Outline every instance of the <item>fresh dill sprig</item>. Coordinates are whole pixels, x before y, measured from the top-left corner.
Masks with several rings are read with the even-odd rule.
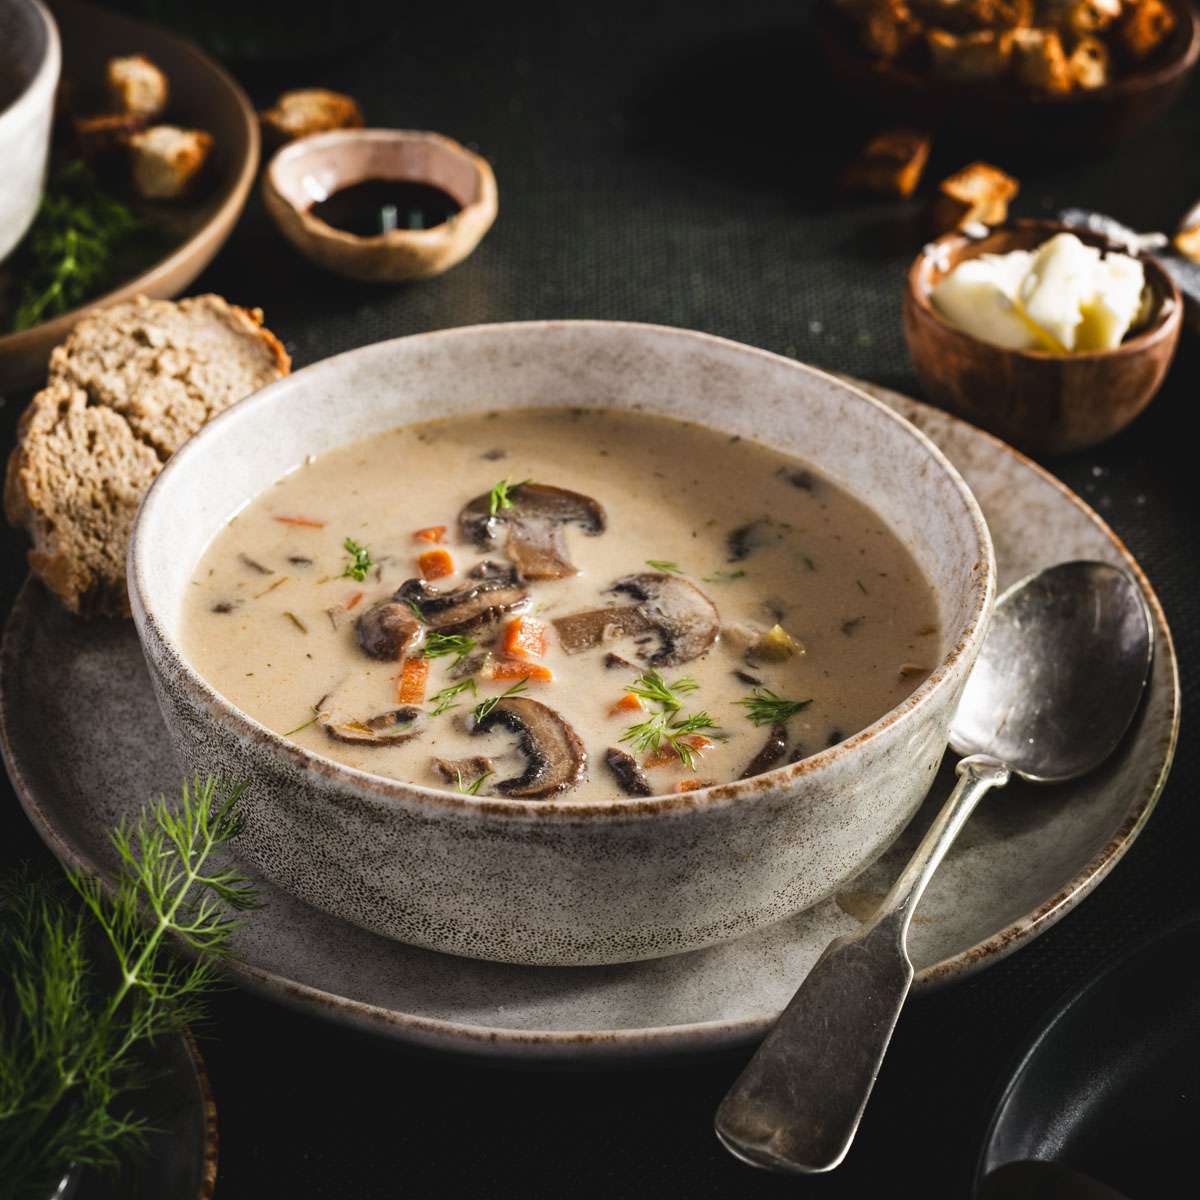
[[[800,700],[791,700],[781,697],[771,690],[763,687],[757,687],[751,695],[735,702],[747,709],[747,715],[750,721],[757,725],[782,723],[806,708],[812,703],[812,699]]]
[[[420,624],[428,624],[428,621],[418,603],[414,600],[410,598],[405,601],[413,613]]]
[[[129,1093],[146,1082],[141,1054],[143,1043],[174,1032],[202,1015],[204,998],[218,983],[217,964],[227,953],[236,913],[256,906],[250,881],[214,860],[216,854],[240,829],[238,806],[244,787],[224,788],[212,777],[183,784],[178,804],[161,797],[110,834],[118,865],[107,888],[96,878],[68,872],[67,879],[77,897],[59,893],[48,881],[12,876],[0,883],[0,1172],[6,1198],[36,1200],[46,1196],[71,1163],[110,1170],[147,1135],[148,1125],[129,1110]],[[186,958],[175,953],[178,942],[190,953]]]
[[[291,730],[290,730],[279,736],[286,737],[290,737],[308,727],[312,725],[320,716],[320,708],[316,705],[312,705],[310,711],[314,714],[311,718]]]
[[[464,782],[461,770],[456,768],[456,791],[462,794],[471,795],[477,795],[485,781],[495,773],[492,771],[484,771],[468,783]]]
[[[644,562],[657,571],[665,573],[681,574],[685,574],[681,566],[677,563],[667,560],[651,560],[649,559]]]
[[[707,713],[702,711],[687,717],[676,717],[669,711],[660,711],[645,721],[630,727],[621,737],[619,741],[631,743],[639,753],[648,753],[660,750],[664,744],[669,745],[689,770],[694,769],[696,760],[695,748],[685,739],[700,733],[717,730],[718,726]]]
[[[421,652],[423,658],[430,659],[444,657],[452,654],[456,656],[452,667],[456,666],[466,658],[477,645],[476,639],[460,634],[446,634],[431,630],[426,637],[425,644]]]
[[[442,689],[429,698],[430,703],[435,703],[435,708],[431,711],[431,716],[436,716],[460,706],[461,702],[456,701],[456,697],[469,690],[473,695],[478,693],[475,679],[471,677]]]
[[[350,537],[346,537],[343,544],[344,549],[351,559],[342,573],[342,577],[348,577],[358,582],[363,582],[367,574],[375,564],[367,547],[360,544]]]
[[[747,573],[744,569],[733,570],[735,571],[718,570],[709,575],[703,576],[702,578],[703,582],[718,583],[728,582],[745,577]]]
[[[529,483],[531,479],[526,479],[514,484],[507,477],[497,482],[489,491],[489,510],[491,516],[496,516],[498,512],[512,507],[511,493],[516,489]]]
[[[500,701],[523,692],[527,689],[527,680],[520,679],[502,693],[485,699],[472,710],[472,717],[475,724],[479,724],[490,715]]]
[[[682,696],[697,690],[699,684],[691,677],[682,677],[669,685],[660,672],[651,670],[643,674],[626,689],[641,698],[661,705],[664,711],[675,712],[683,707]]]

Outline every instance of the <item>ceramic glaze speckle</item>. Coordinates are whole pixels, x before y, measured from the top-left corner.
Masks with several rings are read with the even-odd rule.
[[[272,999],[380,1036],[442,1050],[523,1061],[602,1062],[743,1046],[763,1034],[830,939],[856,927],[891,884],[955,781],[948,757],[919,813],[887,852],[834,898],[749,936],[692,953],[608,967],[520,967],[437,954],[377,936],[315,909],[260,875],[255,880],[265,905],[235,931],[232,973],[240,983]],[[1043,470],[977,429],[894,393],[870,389],[929,434],[961,470],[982,506],[996,542],[1002,586],[1057,561],[1094,558],[1120,566],[1140,581],[1154,617],[1156,652],[1143,709],[1125,742],[1103,769],[1062,789],[1025,794],[1019,783],[976,813],[929,885],[908,939],[920,991],[963,977],[1019,949],[1077,905],[1119,861],[1151,814],[1169,768],[1179,721],[1179,680],[1172,639],[1160,605],[1131,556],[1092,510]],[[136,635],[128,622],[83,623],[72,618],[34,581],[22,591],[6,628],[0,677],[0,747],[17,793],[34,826],[59,858],[77,870],[106,873],[115,866],[108,832],[118,819],[134,817],[143,797],[177,789],[179,766],[160,718]]]
[[[511,962],[555,964],[620,962],[676,953],[741,936],[806,908],[832,893],[885,849],[919,806],[945,747],[950,716],[981,642],[994,591],[993,552],[981,515],[960,477],[929,441],[881,405],[830,378],[781,358],[709,337],[655,327],[595,322],[562,322],[455,330],[375,345],[308,368],[235,406],[189,443],[163,471],[143,506],[131,548],[130,585],[136,622],[171,737],[189,770],[219,770],[252,783],[238,854],[311,904],[387,936],[450,953]],[[263,728],[218,696],[184,659],[177,644],[181,601],[198,558],[217,531],[270,480],[316,453],[428,416],[545,406],[613,406],[696,420],[723,433],[752,437],[811,462],[873,509],[904,542],[937,596],[947,654],[922,687],[868,729],[829,751],[749,780],[670,797],[612,802],[525,802],[455,795],[378,778],[316,757]]]

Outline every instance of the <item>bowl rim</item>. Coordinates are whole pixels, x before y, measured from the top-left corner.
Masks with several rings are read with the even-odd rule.
[[[978,502],[957,469],[924,432],[868,394],[827,373],[790,358],[715,335],[653,323],[590,319],[507,322],[448,328],[376,342],[319,361],[270,384],[219,413],[171,457],[148,489],[135,518],[127,558],[127,583],[135,628],[147,659],[199,697],[208,716],[329,785],[380,800],[527,822],[609,820],[714,809],[755,800],[762,793],[778,790],[851,754],[902,721],[914,721],[954,685],[962,662],[972,661],[985,635],[996,592],[997,567],[990,532]],[[753,356],[826,381],[884,417],[898,434],[912,439],[950,481],[973,528],[978,551],[971,609],[959,626],[957,641],[911,695],[845,740],[796,762],[751,777],[681,793],[591,801],[514,799],[468,795],[375,774],[324,757],[294,743],[244,713],[201,675],[146,602],[144,534],[148,519],[170,479],[189,468],[223,426],[241,418],[303,374],[310,379],[337,374],[353,356],[383,354],[390,346],[537,331],[576,330],[590,328],[613,332],[646,333]]]
[[[18,121],[24,112],[38,102],[42,91],[48,87],[53,90],[60,73],[62,57],[60,36],[56,22],[42,0],[18,0],[31,10],[40,21],[46,36],[40,61],[24,88],[0,111],[0,126]]]
[[[882,66],[855,47],[852,51],[843,28],[844,20],[827,0],[818,5],[817,21],[824,37],[837,39],[839,47],[865,71],[873,71],[885,85],[928,97],[975,99],[987,98],[988,102],[1014,111],[1041,106],[1063,110],[1115,99],[1124,99],[1168,84],[1190,71],[1200,57],[1200,14],[1191,0],[1164,0],[1184,26],[1174,40],[1177,49],[1169,57],[1146,70],[1136,69],[1112,82],[1095,89],[1075,89],[1063,94],[1046,93],[1017,89],[1006,90],[991,83],[969,84],[942,80],[909,70],[899,70],[885,62]]]
[[[988,226],[987,237],[972,237],[960,229],[952,230],[927,243],[916,256],[906,276],[906,296],[922,319],[932,323],[950,339],[977,353],[982,349],[1024,361],[1049,364],[1096,363],[1139,354],[1175,338],[1182,320],[1183,298],[1171,275],[1152,254],[1141,250],[1135,254],[1095,231],[1076,227],[1051,219],[1019,218]],[[1052,351],[1009,348],[987,341],[952,324],[932,305],[925,275],[943,254],[979,244],[996,235],[1012,234],[1024,231],[1045,232],[1038,245],[1061,232],[1074,233],[1081,241],[1136,258],[1163,297],[1157,318],[1145,329],[1110,349],[1080,352],[1057,353]]]
[[[480,220],[492,221],[498,205],[498,191],[494,173],[487,160],[453,138],[436,132],[382,127],[367,127],[330,130],[295,139],[282,145],[271,157],[264,173],[264,184],[293,213],[311,236],[349,248],[434,245],[454,236],[457,227]],[[375,235],[361,236],[336,227],[311,214],[311,207],[301,207],[279,186],[278,171],[283,164],[311,156],[322,157],[338,146],[353,141],[431,143],[466,162],[474,172],[478,183],[478,196],[442,224],[421,230],[397,229]]]

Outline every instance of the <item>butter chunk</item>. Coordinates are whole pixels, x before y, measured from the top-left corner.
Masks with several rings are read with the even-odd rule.
[[[1026,350],[1043,348],[1043,340],[1023,317],[1017,303],[1017,294],[1022,280],[1031,266],[1034,255],[1029,251],[1015,251],[1005,255],[984,254],[964,261],[932,289],[931,300],[934,306],[950,323],[977,338],[1008,349]]]
[[[1075,351],[1082,352],[1112,349],[1119,345],[1129,328],[1137,323],[1141,312],[1145,281],[1142,263],[1126,255],[1111,254],[1097,263],[1094,273],[1092,294],[1081,305],[1082,319],[1076,332]]]
[[[1071,351],[1075,346],[1077,328],[1082,321],[1082,305],[1091,299],[1095,291],[1096,269],[1100,259],[1099,250],[1085,245],[1073,235],[1063,233],[1052,237],[1038,248],[1020,290],[1019,299],[1028,318],[1045,331],[1062,350]]]

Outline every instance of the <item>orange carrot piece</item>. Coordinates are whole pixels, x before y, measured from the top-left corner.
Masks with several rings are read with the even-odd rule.
[[[674,786],[673,790],[677,793],[687,793],[710,785],[709,781],[702,780],[694,777],[678,781]]]
[[[444,577],[453,574],[455,569],[452,557],[446,549],[437,549],[425,552],[419,555],[417,561],[423,579],[430,580]]]
[[[325,527],[326,522],[303,517],[291,516],[282,516],[276,515],[273,519],[278,522],[293,526],[318,529]]]
[[[350,595],[343,603],[343,607],[348,611],[353,609],[363,598],[364,594],[361,590]]]
[[[643,766],[649,768],[677,764],[681,762],[679,754],[669,743],[665,743],[656,750],[651,752],[643,762]],[[686,736],[680,740],[692,748],[696,755],[700,755],[713,745],[712,741],[702,735],[697,734]]]
[[[526,616],[517,616],[510,621],[506,629],[502,650],[507,655],[523,658],[544,656],[546,648],[547,638],[546,626],[541,622]]]
[[[437,525],[416,530],[413,535],[415,540],[431,543],[440,543],[444,541],[447,526],[443,525]]]
[[[552,671],[543,665],[519,660],[512,660],[498,659],[492,664],[491,677],[497,680],[507,680],[524,679],[536,682],[552,682],[554,677]]]
[[[421,658],[409,658],[404,661],[398,680],[397,701],[403,704],[421,704],[425,701],[426,685],[430,667],[428,660]]]
[[[640,711],[644,709],[642,699],[634,693],[628,692],[618,701],[609,708],[609,716],[616,716],[635,711]]]

